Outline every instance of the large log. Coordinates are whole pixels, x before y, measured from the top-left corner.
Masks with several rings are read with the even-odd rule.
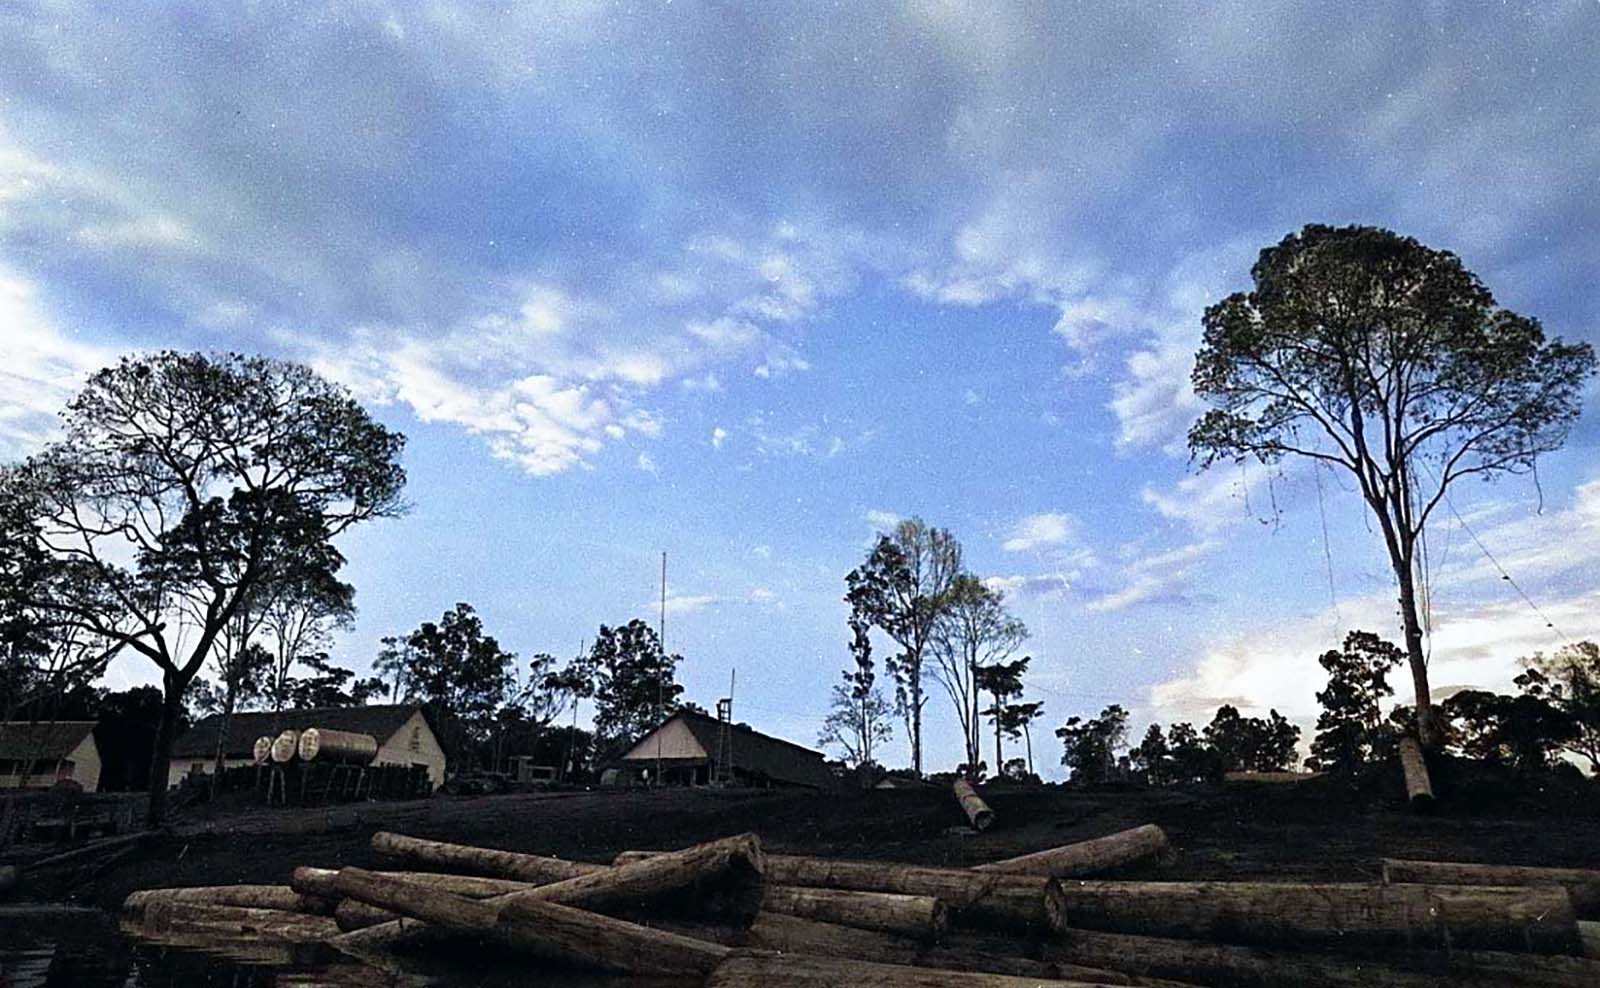
[[[1578,949],[1578,932],[1570,898],[1561,888],[1489,888],[1464,886],[1193,882],[1130,882],[1073,881],[1061,884],[1066,902],[1065,924],[1073,928],[1249,944],[1506,949],[1542,953],[1575,953]]]
[[[948,928],[948,910],[943,901],[933,897],[876,892],[770,885],[766,890],[762,906],[766,912],[801,917],[849,927],[893,933],[923,941],[938,941],[946,935]]]
[[[489,935],[513,947],[530,951],[542,957],[587,967],[633,974],[704,975],[728,954],[728,948],[626,922],[584,910],[527,898],[525,892],[507,897],[508,901],[474,900],[433,889],[421,884],[357,868],[344,868],[335,880],[338,888],[347,897],[452,930]]]
[[[1582,954],[1588,958],[1600,960],[1600,922],[1590,921],[1582,921],[1577,924],[1580,938]]]
[[[1090,988],[1094,982],[893,965],[832,957],[757,951],[737,951],[716,967],[705,983],[705,988]]]
[[[291,942],[308,943],[325,941],[336,935],[338,930],[333,918],[278,910],[231,906],[180,900],[155,900],[145,906],[136,922],[139,928],[156,934],[181,932],[196,933],[212,932],[220,936],[254,936]]]
[[[1087,876],[1110,870],[1137,861],[1161,855],[1169,849],[1170,845],[1167,835],[1159,826],[1148,824],[1099,838],[1079,842],[977,866],[973,870],[979,871],[1049,875],[1060,878]]]
[[[1068,929],[1044,946],[1042,956],[1047,960],[1113,968],[1139,978],[1175,978],[1206,984],[1251,986],[1257,988],[1500,988],[1512,984],[1541,988],[1591,988],[1600,983],[1600,964],[1571,957],[1480,951],[1387,950],[1371,958]]]
[[[149,889],[132,892],[124,901],[123,911],[137,917],[152,903],[160,901],[178,901],[204,903],[214,905],[267,909],[326,916],[334,914],[334,900],[323,895],[301,894],[290,887],[242,884],[229,886],[208,886]]]
[[[1384,883],[1419,883],[1453,885],[1510,886],[1558,885],[1564,887],[1571,896],[1574,908],[1580,918],[1600,917],[1600,870],[1426,861],[1384,858],[1381,862]]]
[[[958,777],[953,784],[953,791],[962,809],[974,829],[981,833],[994,823],[995,814],[983,799],[979,796],[971,783],[965,778]]]
[[[950,909],[950,922],[959,925],[975,925],[1019,931],[1025,928],[1052,929],[1062,922],[1064,901],[1058,882],[1046,876],[989,873],[878,862],[851,861],[780,855],[767,855],[767,879],[781,885],[897,893],[942,899]]]
[[[535,855],[427,840],[381,831],[373,835],[372,848],[377,854],[439,870],[461,871],[485,876],[537,883],[554,882],[605,870],[606,866]]]
[[[1421,747],[1415,738],[1408,736],[1401,738],[1398,749],[1409,801],[1413,807],[1421,809],[1432,805],[1434,797],[1429,774]]]
[[[333,914],[339,929],[345,932],[353,932],[386,923],[399,921],[403,918],[398,914],[389,910],[352,899],[346,898],[339,901]]]

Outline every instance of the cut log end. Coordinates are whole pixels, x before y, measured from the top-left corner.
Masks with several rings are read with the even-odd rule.
[[[1413,809],[1423,812],[1431,809],[1434,799],[1434,795],[1425,759],[1420,745],[1415,738],[1407,736],[1401,739],[1399,746],[1399,754],[1409,801]]]

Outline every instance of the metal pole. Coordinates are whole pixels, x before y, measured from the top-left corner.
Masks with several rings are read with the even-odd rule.
[[[664,709],[664,693],[663,670],[666,660],[666,651],[664,631],[666,606],[666,578],[667,554],[663,550],[661,566],[660,609],[658,628],[658,642],[660,649],[660,664],[657,671],[658,692],[657,703],[657,743],[655,776],[652,781],[654,786],[661,785],[662,759],[662,733]]]

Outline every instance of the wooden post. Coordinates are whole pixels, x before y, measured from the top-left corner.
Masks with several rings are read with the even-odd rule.
[[[1513,886],[1560,885],[1570,893],[1576,914],[1581,918],[1600,918],[1600,870],[1424,861],[1384,858],[1381,862],[1384,883],[1420,883],[1454,885]]]
[[[992,810],[978,794],[972,784],[965,777],[958,777],[953,784],[954,793],[972,827],[981,833],[993,824],[995,816]]]
[[[1167,835],[1159,826],[1149,824],[1101,837],[977,866],[974,871],[1049,875],[1064,878],[1092,875],[1167,852],[1170,846]]]
[[[427,840],[381,831],[372,837],[372,849],[381,855],[438,869],[447,869],[494,877],[539,883],[559,881],[604,870],[607,866],[568,861],[557,858]]]
[[[1318,944],[1348,948],[1414,947],[1500,949],[1541,953],[1574,953],[1578,948],[1578,932],[1570,898],[1561,888],[1490,888],[1459,886],[1210,882],[1131,882],[1075,881],[1063,883],[1066,924],[1072,928],[1246,944],[1304,946]]]
[[[1417,740],[1409,735],[1399,741],[1399,756],[1403,772],[1409,800],[1413,808],[1421,810],[1431,806],[1434,796],[1428,771],[1421,747]]]
[[[762,908],[769,913],[784,914],[846,926],[897,934],[923,941],[937,941],[943,939],[948,929],[948,909],[941,900],[931,897],[887,893],[772,885],[767,887]]]

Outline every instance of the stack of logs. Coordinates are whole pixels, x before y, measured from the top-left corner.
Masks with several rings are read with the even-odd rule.
[[[131,931],[148,938],[248,933],[294,943],[324,943],[375,967],[404,972],[406,954],[486,941],[549,963],[709,986],[779,988],[1042,988],[1077,985],[1443,988],[1449,986],[1600,986],[1600,961],[1583,959],[1583,916],[1600,909],[1600,872],[1384,861],[1382,884],[1117,881],[1088,877],[1170,853],[1160,827],[1144,826],[1089,841],[965,869],[768,854],[753,834],[731,837],[673,852],[626,852],[604,865],[377,833],[372,849],[404,870],[297,868],[288,887],[251,886],[137,891],[125,903]]]

